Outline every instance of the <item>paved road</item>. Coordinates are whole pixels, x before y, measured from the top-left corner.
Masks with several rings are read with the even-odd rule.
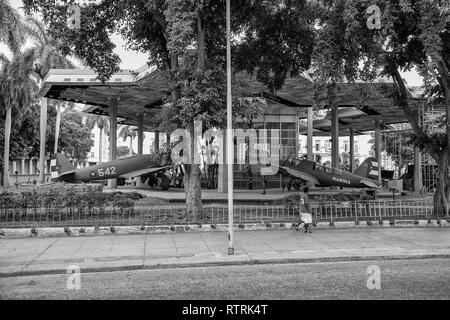
[[[67,290],[67,275],[30,276],[0,279],[0,298],[5,299],[182,299],[202,300],[207,299],[385,299],[450,299],[450,259],[423,259],[416,260],[378,261],[273,265],[174,269],[82,274],[80,291]],[[371,290],[367,289],[368,268],[371,264],[379,266],[381,273],[381,290]]]
[[[236,251],[234,256],[227,256],[227,234],[222,232],[127,235],[113,235],[94,237],[68,237],[46,238],[4,239],[0,240],[0,276],[20,273],[37,274],[56,272],[65,273],[69,265],[77,265],[85,270],[101,269],[105,271],[129,270],[135,268],[158,268],[162,265],[167,266],[182,265],[191,267],[208,264],[224,265],[256,262],[297,262],[353,260],[357,258],[366,260],[379,259],[386,257],[422,257],[447,258],[450,254],[450,228],[403,228],[394,229],[382,228],[318,230],[310,234],[306,234],[289,230],[257,231],[241,231],[235,233],[235,245]]]

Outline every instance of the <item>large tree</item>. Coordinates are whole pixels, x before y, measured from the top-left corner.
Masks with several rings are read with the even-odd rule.
[[[136,139],[137,133],[137,128],[127,125],[125,125],[120,127],[119,134],[118,136],[123,139],[124,143],[129,137],[130,141],[129,154],[132,155],[134,154],[133,149],[133,141],[135,137]]]
[[[91,132],[96,126],[99,130],[99,154],[98,152],[99,159],[99,163],[102,163],[103,153],[103,134],[109,132],[109,121],[107,117],[99,115],[90,115],[86,118],[85,125]]]
[[[84,58],[88,65],[98,72],[100,79],[105,80],[118,70],[118,57],[114,54],[110,34],[114,31],[120,32],[127,41],[130,48],[148,53],[150,62],[166,72],[170,87],[170,96],[161,117],[164,130],[186,128],[193,135],[195,120],[203,121],[203,129],[215,127],[223,128],[225,124],[226,98],[225,50],[226,46],[225,22],[225,1],[153,0],[148,1],[138,0],[123,1],[107,0],[87,4],[82,7],[81,30],[69,30],[66,25],[67,5],[72,1],[48,1],[24,0],[25,7],[28,12],[39,12],[52,33],[53,37],[61,40],[66,53],[73,53]],[[260,3],[241,0],[236,0],[232,2],[232,28],[235,35],[243,35],[242,40],[234,44],[234,59],[237,69],[256,73],[259,80],[266,84],[273,93],[280,88],[287,76],[298,74],[309,67],[309,57],[312,50],[313,29],[312,20],[307,18],[311,11],[306,0],[289,1],[273,0]],[[199,216],[202,211],[199,165],[187,164],[185,168],[185,186],[188,215]],[[235,96],[233,108],[237,111],[245,105],[241,98],[245,94]],[[271,23],[261,23],[260,19],[265,19]],[[252,55],[249,60],[249,51]]]
[[[95,142],[91,139],[91,130],[85,126],[82,113],[78,111],[67,109],[61,113],[59,146],[59,150],[71,158],[80,162],[86,161],[89,153]],[[49,155],[53,154],[55,141],[57,105],[49,104],[47,129],[46,154]]]
[[[335,0],[322,2],[324,10],[320,22],[320,37],[317,43],[315,58],[322,75],[321,84],[325,83],[327,79],[344,79],[351,81],[358,79],[371,80],[378,76],[388,75],[394,82],[390,95],[397,106],[403,110],[416,136],[416,143],[428,152],[436,161],[439,166],[439,182],[435,197],[435,212],[448,214],[450,202],[450,46],[450,13],[448,1],[444,0],[401,0],[355,1],[357,0]],[[431,88],[436,86],[445,106],[446,119],[444,128],[427,133],[421,126],[417,112],[410,102],[410,94],[400,72],[409,70],[416,66],[424,77],[426,86]],[[380,10],[379,27],[371,28],[372,17],[366,12],[370,5],[377,5]]]
[[[23,23],[20,16],[17,11],[10,6],[9,0],[0,0],[0,43],[5,43],[10,50],[14,53],[20,51],[22,45],[24,44],[27,32],[26,28]]]
[[[34,68],[33,64],[34,58],[32,49],[22,53],[16,53],[10,61],[5,55],[0,55],[0,62],[2,66],[0,70],[0,109],[5,113],[4,132],[3,178],[3,187],[9,187],[9,166],[11,130],[13,118],[13,114],[22,116],[25,111],[36,97],[37,91],[37,86],[35,81],[31,79],[30,75],[32,75]]]
[[[67,57],[63,55],[61,50],[60,41],[50,36],[46,29],[44,24],[39,20],[33,17],[27,17],[25,21],[27,30],[30,37],[34,44],[35,73],[38,77],[39,84],[43,81],[50,69],[70,69],[75,68],[73,64]],[[61,101],[51,101],[57,108],[55,133],[54,154],[58,153],[58,148],[61,120],[61,115],[64,108],[69,104]]]

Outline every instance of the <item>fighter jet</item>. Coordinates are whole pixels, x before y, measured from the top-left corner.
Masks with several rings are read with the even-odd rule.
[[[380,188],[381,184],[378,180],[378,161],[373,157],[366,159],[354,173],[347,172],[342,170],[321,165],[313,161],[299,159],[299,158],[294,157],[289,159],[280,167],[278,173],[294,180],[298,179],[304,182],[308,182],[315,186],[320,186],[324,187],[333,186],[352,188]]]
[[[161,167],[154,163],[152,155],[140,155],[127,158],[119,159],[87,168],[77,169],[70,163],[69,159],[62,154],[57,154],[51,161],[51,170],[52,180],[57,181],[63,181],[69,183],[83,183],[95,181],[122,178],[140,177],[143,183],[148,180],[149,185],[160,185],[163,190],[169,190],[171,181],[164,173],[173,166],[165,166]]]

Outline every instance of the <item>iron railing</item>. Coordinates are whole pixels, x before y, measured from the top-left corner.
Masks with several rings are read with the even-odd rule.
[[[115,207],[91,208],[84,207],[76,209],[72,208],[44,208],[32,207],[0,209],[0,228],[19,228],[68,227],[82,227],[97,226],[101,227],[122,226],[145,226],[199,224],[228,224],[228,209],[226,205],[205,205],[200,213],[188,213],[185,206],[124,207],[120,208]],[[433,204],[429,201],[357,201],[355,202],[310,202],[310,210],[312,214],[314,223],[328,221],[375,221],[395,219],[423,219],[438,218],[433,212]],[[239,205],[234,207],[234,220],[236,224],[253,223],[286,223],[299,221],[299,208],[295,206],[277,206]],[[442,214],[440,218],[448,218]]]

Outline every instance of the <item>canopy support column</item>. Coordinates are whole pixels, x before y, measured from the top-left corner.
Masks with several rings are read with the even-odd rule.
[[[332,138],[332,167],[337,168],[339,167],[339,113],[338,115],[339,108],[337,104],[333,105],[332,106],[332,111],[331,109],[332,117],[332,128],[331,132]]]
[[[118,101],[119,100],[115,99],[112,102],[111,106],[110,121],[110,159],[108,160],[112,161],[116,159],[117,157],[117,115]],[[111,189],[117,189],[117,179],[110,179],[112,180],[108,180],[108,187]]]
[[[46,139],[47,117],[47,98],[42,97],[41,99],[40,108],[40,149],[39,172],[39,184],[44,184],[45,182],[45,153]]]
[[[308,107],[307,114],[308,119],[307,124],[307,158],[312,161],[314,160],[313,147],[313,107],[311,106],[312,107]]]
[[[381,138],[380,120],[375,120],[375,158],[377,159],[378,165],[378,180],[381,184],[382,181],[381,176],[381,144],[380,146]]]
[[[143,155],[143,151],[144,135],[144,116],[141,112],[138,116],[138,155]]]
[[[422,154],[419,147],[415,146],[414,149],[414,192],[416,193],[420,193],[423,187],[422,165]],[[422,124],[421,117],[422,110],[419,106],[417,116],[419,125],[420,124]]]
[[[159,136],[160,132],[159,131],[155,131],[154,146],[154,151],[155,153],[159,152],[160,146],[160,141]]]
[[[352,128],[349,129],[350,150],[350,165],[349,172],[354,172],[355,168],[355,157],[354,138],[354,129]]]

